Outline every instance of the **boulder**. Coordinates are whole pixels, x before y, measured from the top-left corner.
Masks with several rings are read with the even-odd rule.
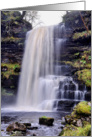
[[[21,131],[26,132],[26,126],[25,125],[21,123],[16,122],[11,124],[7,127],[6,131],[10,132],[13,131]]]
[[[50,126],[52,126],[54,121],[54,118],[47,117],[43,116],[44,117],[40,117],[39,120],[39,124]]]

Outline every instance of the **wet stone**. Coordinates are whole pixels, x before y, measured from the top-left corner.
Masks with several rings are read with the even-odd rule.
[[[37,130],[39,128],[37,127],[27,127],[27,129],[32,130]]]
[[[13,131],[21,131],[26,132],[26,126],[25,125],[21,123],[16,122],[11,124],[7,127],[6,131],[10,132]]]
[[[54,121],[54,118],[45,117],[41,117],[40,119],[39,117],[39,124],[50,126],[52,126]]]

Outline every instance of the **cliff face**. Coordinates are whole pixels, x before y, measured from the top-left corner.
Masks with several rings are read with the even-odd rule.
[[[23,19],[21,13],[18,11],[2,11],[1,14],[1,72],[2,70],[1,81],[2,87],[8,89],[6,88],[17,89],[18,85],[20,70],[23,55],[23,51],[25,46],[25,39],[27,31],[31,30],[32,29],[32,25],[28,22]],[[3,91],[2,89],[2,92],[4,95]]]
[[[90,99],[91,89],[91,12],[87,11],[83,12],[68,12],[63,18],[63,22],[65,23],[66,31],[66,39],[67,37],[66,43],[64,48],[64,52],[61,53],[61,55],[60,62],[63,63],[70,65],[71,67],[72,77],[73,75],[74,79],[78,81],[79,79],[79,83],[85,84],[89,92],[89,97]],[[88,98],[88,94],[86,97]]]
[[[24,43],[27,31],[30,31],[28,30],[32,29],[32,25],[28,22],[27,22],[24,20],[23,19],[21,13],[17,11],[2,11],[1,14],[1,48],[2,54],[1,61],[4,63],[14,63],[18,62],[21,63],[22,55],[24,47]],[[6,52],[7,49],[7,54]]]

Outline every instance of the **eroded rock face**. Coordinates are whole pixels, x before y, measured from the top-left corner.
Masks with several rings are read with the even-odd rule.
[[[54,121],[54,118],[45,117],[41,117],[40,119],[39,117],[39,124],[50,126],[52,126]]]

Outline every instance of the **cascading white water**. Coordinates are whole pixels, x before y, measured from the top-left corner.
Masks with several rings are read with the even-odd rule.
[[[18,94],[18,98],[17,103],[18,105],[27,106],[36,107],[41,101],[43,97],[41,99],[41,96],[45,96],[40,94],[39,93],[39,88],[42,88],[38,86],[42,84],[41,82],[45,82],[39,77],[41,77],[45,78],[48,74],[49,75],[53,74],[53,27],[40,27],[42,28],[35,29],[29,32],[28,32],[26,40],[26,44],[24,56],[23,60],[22,69],[19,85]],[[40,100],[39,98],[40,95]],[[47,98],[48,100],[48,97]]]
[[[74,82],[72,78],[70,77],[61,75],[62,70],[62,66],[58,66],[57,62],[55,65],[54,60],[54,52],[57,52],[56,59],[59,60],[60,52],[60,51],[64,45],[65,40],[62,36],[61,40],[59,36],[58,35],[57,37],[58,31],[56,34],[54,31],[55,27],[42,27],[40,28],[34,29],[28,32],[27,35],[25,49],[22,66],[22,70],[20,78],[18,91],[17,106],[19,107],[23,107],[23,109],[27,108],[28,107],[33,110],[37,109],[44,110],[53,110],[54,102],[57,100],[69,99],[70,90],[69,83],[72,82],[72,83],[75,87],[74,93],[74,97],[72,97],[76,100],[80,99],[78,100],[84,99],[85,95],[84,96],[86,89],[84,92],[78,90],[78,84]],[[64,32],[64,28],[65,30],[64,24],[61,28],[61,33],[59,31],[59,34],[65,33]],[[56,37],[56,44],[53,43],[55,43],[54,40]],[[62,84],[61,89],[60,86],[60,81]],[[58,95],[60,93],[61,95],[58,99]],[[66,91],[65,88],[65,87],[67,87]],[[57,28],[59,28],[58,25]]]

